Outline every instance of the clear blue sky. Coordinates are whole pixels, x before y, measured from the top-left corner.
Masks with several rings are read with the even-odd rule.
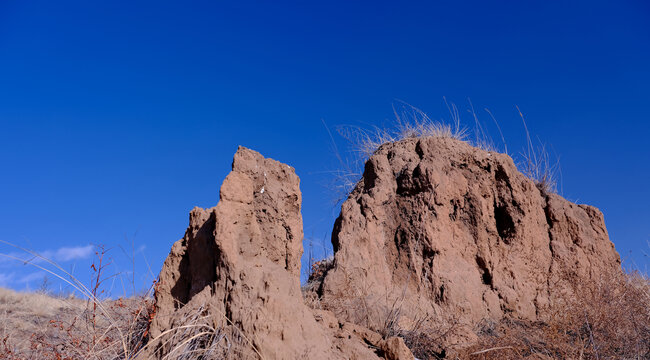
[[[331,189],[332,172],[340,168],[322,119],[330,126],[391,126],[392,103],[399,98],[427,112],[434,119],[448,117],[442,96],[466,110],[469,97],[477,109],[489,108],[502,126],[511,154],[523,149],[525,136],[515,105],[525,113],[531,133],[552,147],[561,160],[563,194],[569,199],[597,206],[603,211],[611,237],[622,256],[642,267],[648,264],[650,229],[650,149],[650,5],[647,1],[443,2],[284,2],[212,1],[208,2],[128,1],[5,1],[0,2],[0,239],[46,253],[86,281],[91,244],[124,245],[134,239],[137,255],[136,282],[146,282],[145,255],[156,275],[173,242],[182,237],[192,206],[212,207],[238,144],[294,166],[302,181],[305,236],[320,242],[327,237],[338,212]],[[44,275],[35,268],[0,260],[0,286],[36,288]],[[117,261],[115,271],[131,269],[118,248],[112,250]],[[342,156],[348,156],[349,143],[334,134]]]

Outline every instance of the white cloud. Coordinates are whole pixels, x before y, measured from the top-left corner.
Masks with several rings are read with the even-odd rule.
[[[25,264],[29,263],[36,264],[41,264],[48,260],[59,263],[89,258],[93,253],[94,248],[91,244],[86,246],[68,247],[63,247],[53,250],[37,251],[33,251],[34,255],[32,253],[15,251],[7,252],[0,252],[0,265],[14,266],[21,263]]]
[[[27,290],[37,289],[47,275],[54,284],[58,282],[55,275],[50,276],[46,272],[51,271],[66,278],[65,270],[59,269],[49,262],[59,265],[66,269],[72,267],[72,270],[66,270],[72,272],[77,261],[86,261],[93,256],[95,250],[92,245],[78,246],[64,246],[59,248],[40,251],[21,251],[8,245],[7,247],[0,247],[0,287],[11,288],[17,289],[22,288]]]
[[[63,262],[80,259],[84,259],[90,257],[93,253],[93,245],[86,245],[88,246],[76,247],[64,247],[60,248],[54,253],[53,258],[54,261],[59,261]]]

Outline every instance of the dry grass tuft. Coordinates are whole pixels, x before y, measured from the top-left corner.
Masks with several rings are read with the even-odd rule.
[[[393,110],[395,117],[395,127],[392,129],[383,129],[375,126],[372,130],[366,130],[356,127],[342,127],[338,129],[339,133],[345,138],[355,145],[356,151],[360,154],[361,158],[366,159],[372,155],[380,146],[387,143],[409,138],[433,137],[446,138],[451,138],[459,140],[465,140],[467,136],[467,130],[460,125],[460,116],[458,110],[454,104],[448,105],[452,120],[452,124],[434,121],[425,113],[421,110],[406,103],[401,102],[399,107],[393,106]]]
[[[371,156],[384,144],[410,138],[432,137],[449,138],[466,141],[468,136],[468,130],[460,125],[460,114],[457,107],[453,104],[448,103],[445,99],[451,118],[451,122],[434,121],[423,111],[404,102],[398,102],[397,106],[393,104],[393,111],[395,118],[395,125],[391,128],[382,128],[374,126],[370,129],[350,126],[342,126],[337,128],[338,134],[348,141],[352,146],[354,154],[351,159],[342,157],[328,127],[324,124],[331,139],[334,153],[339,163],[339,169],[331,172],[334,177],[334,184],[332,188],[336,195],[335,204],[345,200],[351,191],[355,187],[362,175],[363,165],[367,159]]]
[[[477,328],[479,343],[461,352],[461,358],[477,359],[650,359],[650,281],[647,276],[635,272],[620,275],[610,275],[597,282],[586,284],[572,283],[571,286],[576,295],[572,297],[557,294],[551,306],[549,318],[543,322],[534,322],[511,319],[504,319],[498,322],[482,322]]]
[[[546,145],[539,141],[539,145],[535,146],[532,141],[530,135],[525,119],[521,110],[517,107],[520,117],[522,120],[526,133],[527,147],[526,151],[522,153],[523,163],[519,166],[524,174],[530,179],[534,181],[538,189],[544,194],[553,193],[557,193],[558,176],[561,170],[559,160],[553,163],[550,160]]]
[[[384,144],[410,138],[424,138],[428,137],[449,138],[467,142],[473,146],[486,151],[508,153],[507,143],[498,121],[488,109],[484,109],[491,119],[499,133],[503,149],[496,145],[489,133],[477,114],[472,103],[468,98],[469,113],[473,123],[471,137],[469,128],[461,125],[461,116],[457,106],[444,100],[451,118],[450,122],[432,120],[428,115],[421,110],[401,101],[393,109],[395,120],[394,126],[390,128],[373,127],[369,129],[348,126],[338,127],[338,133],[352,144],[353,150],[356,155],[352,161],[344,161],[327,126],[326,128],[334,146],[333,150],[340,164],[340,169],[333,172],[336,179],[334,189],[338,195],[335,203],[344,200],[357,183],[362,174],[363,164],[371,156]],[[534,145],[523,114],[517,106],[518,114],[522,120],[526,136],[526,150],[519,154],[518,166],[523,173],[535,183],[542,193],[557,193],[558,178],[561,173],[559,161],[551,162],[547,147],[540,140],[538,146]]]
[[[232,331],[232,327],[225,324],[220,317],[214,315],[206,306],[200,306],[187,312],[178,325],[164,332],[156,338],[150,340],[146,346],[151,348],[155,352],[160,352],[159,357],[164,360],[171,359],[185,360],[198,359],[259,359],[258,355],[254,349],[252,351],[248,340],[238,331]]]

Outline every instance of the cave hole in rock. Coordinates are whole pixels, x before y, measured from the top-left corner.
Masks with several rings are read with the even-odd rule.
[[[500,237],[505,243],[509,243],[510,238],[514,235],[515,231],[515,223],[506,206],[498,206],[495,201],[494,208],[494,216],[496,223],[496,227]]]
[[[476,262],[480,270],[483,284],[490,286],[494,285],[493,284],[493,279],[491,274],[484,259],[482,257],[477,255],[476,258]]]

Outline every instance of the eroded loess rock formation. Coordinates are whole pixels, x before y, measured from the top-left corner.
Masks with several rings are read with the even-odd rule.
[[[366,163],[363,177],[343,205],[332,234],[335,256],[328,272],[317,284],[310,284],[324,306],[333,310],[339,318],[361,324],[381,332],[414,329],[427,324],[461,324],[453,342],[472,342],[471,327],[484,319],[499,319],[506,315],[529,320],[542,320],[559,284],[569,278],[579,281],[594,280],[605,274],[621,272],[619,256],[609,239],[601,212],[594,207],[574,204],[555,194],[545,193],[518,170],[509,156],[479,149],[457,140],[445,138],[412,138],[382,145]]]
[[[299,279],[303,237],[299,180],[291,166],[263,157],[254,151],[240,147],[234,157],[232,171],[222,184],[218,206],[208,209],[194,208],[190,214],[190,225],[184,237],[174,244],[160,274],[156,295],[155,315],[150,326],[150,341],[140,358],[191,358],[220,359],[224,358],[303,359],[413,359],[402,338],[382,336],[361,326],[338,321],[330,311],[309,309],[303,302]]]
[[[593,207],[574,204],[557,195],[544,192],[518,170],[509,156],[482,150],[455,139],[430,137],[408,139],[382,145],[367,162],[363,176],[343,205],[333,231],[334,260],[324,262],[301,293],[299,277],[303,237],[299,180],[293,168],[241,147],[234,156],[232,171],[222,184],[219,203],[212,209],[193,209],[185,237],[174,244],[162,270],[156,293],[156,312],[150,327],[150,339],[142,358],[181,358],[200,353],[203,358],[268,359],[413,359],[409,346],[422,358],[442,358],[448,350],[469,345],[477,339],[475,330],[481,322],[506,318],[544,322],[557,295],[566,296],[574,290],[566,284],[597,281],[600,277],[621,272],[620,259],[607,234],[602,214]],[[302,298],[310,299],[308,308]]]

